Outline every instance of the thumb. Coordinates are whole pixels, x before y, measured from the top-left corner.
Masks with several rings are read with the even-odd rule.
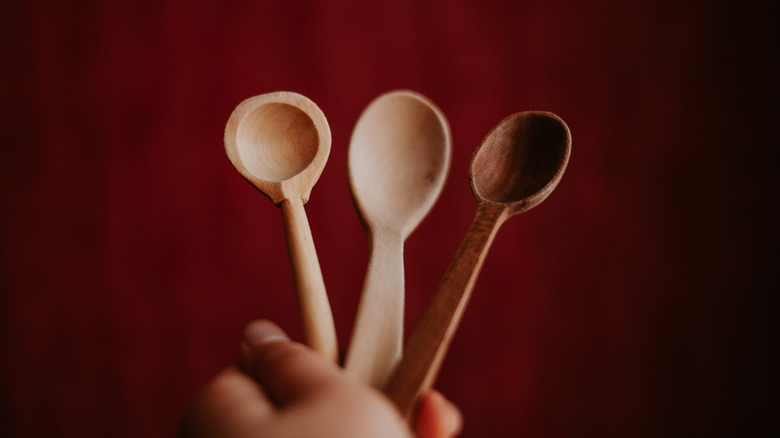
[[[265,320],[256,320],[249,323],[245,328],[242,346],[243,357],[241,363],[242,370],[260,383],[273,401],[282,406],[317,393],[329,385],[343,378],[335,364],[328,361],[316,352],[301,344],[291,341],[281,328],[272,322]]]

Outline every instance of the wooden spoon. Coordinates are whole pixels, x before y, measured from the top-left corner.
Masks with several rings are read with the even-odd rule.
[[[499,227],[511,216],[528,210],[542,202],[553,190],[563,175],[570,154],[571,136],[566,124],[554,114],[543,112],[523,112],[511,116],[501,122],[486,136],[472,158],[469,177],[473,194],[477,202],[477,214],[426,310],[410,337],[402,361],[390,380],[385,392],[407,418],[411,418],[417,401],[422,393],[431,387],[467,304],[483,262]]]
[[[288,92],[276,92],[252,97],[239,104],[230,117],[225,130],[224,141],[227,155],[239,173],[277,206],[281,207],[289,254],[306,343],[334,362],[338,362],[338,349],[334,323],[304,206],[327,161],[331,144],[331,134],[326,118],[314,103],[302,95]]]
[[[449,167],[451,151],[449,126],[442,112],[425,97],[411,91],[393,91],[378,97],[363,112],[352,135],[348,156],[349,179],[352,196],[366,232],[370,254],[363,290],[352,338],[346,358],[345,369],[360,380],[380,388],[400,359],[402,353],[404,288],[403,243],[429,211],[441,193]]]

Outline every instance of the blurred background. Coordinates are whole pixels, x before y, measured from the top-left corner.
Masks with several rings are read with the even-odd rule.
[[[347,189],[346,156],[351,131],[363,108],[380,93],[399,88],[414,89],[437,103],[450,121],[453,139],[452,167],[442,198],[406,243],[407,329],[413,328],[476,212],[467,177],[470,156],[485,134],[504,117],[522,110],[550,110],[567,121],[573,136],[572,158],[561,184],[543,205],[507,222],[499,232],[436,386],[462,409],[466,420],[462,437],[630,437],[755,436],[777,426],[777,335],[770,335],[777,310],[778,214],[778,50],[776,2],[752,0],[526,1],[515,0],[271,1],[190,0],[57,2],[3,0],[0,15],[2,115],[0,160],[0,435],[4,437],[170,437],[189,398],[221,368],[237,359],[242,326],[257,316],[275,320],[299,340],[301,335],[279,210],[240,177],[226,157],[221,140],[226,120],[237,103],[250,96],[278,90],[301,92],[319,105],[329,120],[334,142],[328,164],[306,207],[342,345],[349,341],[367,259],[366,241]]]

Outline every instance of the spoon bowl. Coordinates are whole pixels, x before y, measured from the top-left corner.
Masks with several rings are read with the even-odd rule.
[[[472,158],[469,177],[473,196],[480,202],[504,204],[510,207],[509,215],[527,211],[542,202],[554,190],[564,173],[570,153],[570,135],[567,125],[556,115],[548,112],[530,111],[515,114],[505,119],[489,132]]]
[[[313,348],[334,361],[338,361],[338,347],[334,324],[319,263],[303,205],[308,201],[312,189],[322,172],[330,152],[331,138],[329,126],[323,113],[312,101],[299,94],[287,92],[275,92],[249,98],[238,105],[231,115],[226,126],[224,138],[226,152],[231,162],[242,176],[281,209],[305,340]]]
[[[226,127],[224,141],[228,157],[239,173],[277,206],[286,198],[300,197],[303,203],[307,202],[311,191],[323,171],[330,152],[331,142],[330,128],[323,113],[312,101],[301,95],[289,92],[275,92],[249,98],[238,105],[231,115]]]
[[[404,238],[408,236],[428,212],[440,194],[449,168],[450,156],[450,135],[447,122],[440,110],[423,96],[410,91],[394,91],[380,96],[369,105],[361,116],[352,136],[348,158],[350,189],[362,221],[367,228],[387,227],[401,231]]]

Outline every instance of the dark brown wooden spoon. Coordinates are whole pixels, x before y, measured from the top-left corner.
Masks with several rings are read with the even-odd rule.
[[[542,202],[554,189],[562,177],[570,156],[571,138],[567,125],[555,114],[544,112],[521,112],[506,118],[490,131],[473,155],[469,174],[472,192],[477,202],[477,214],[426,310],[409,338],[402,360],[384,391],[407,419],[411,417],[420,395],[432,386],[467,304],[485,257],[500,226],[511,216],[527,211]]]

